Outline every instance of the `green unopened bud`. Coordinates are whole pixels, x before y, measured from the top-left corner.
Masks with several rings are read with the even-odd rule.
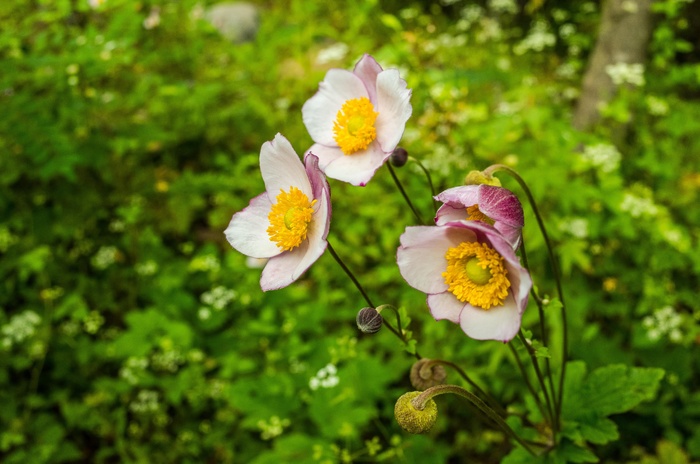
[[[437,416],[437,406],[434,400],[428,399],[420,410],[412,401],[422,393],[417,391],[407,393],[401,396],[397,401],[395,405],[395,417],[399,425],[406,431],[413,434],[420,434],[428,432],[436,422]]]
[[[413,364],[410,371],[410,381],[414,388],[421,391],[434,386],[437,385],[443,384],[447,374],[443,366],[430,359],[424,358]]]
[[[499,179],[491,175],[488,175],[481,171],[474,170],[474,171],[469,172],[465,178],[464,183],[466,185],[475,185],[484,184],[494,186],[501,187],[501,183]]]
[[[383,322],[383,318],[375,308],[367,307],[359,311],[356,318],[358,329],[364,333],[371,334],[377,333],[381,329]]]
[[[408,160],[409,155],[405,149],[401,147],[397,147],[392,153],[389,160],[392,165],[396,167],[401,167],[405,165]]]

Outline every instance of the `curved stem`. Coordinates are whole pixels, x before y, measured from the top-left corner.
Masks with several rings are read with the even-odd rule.
[[[439,360],[432,360],[427,364],[439,364],[451,367],[458,372],[461,377],[480,395],[483,396],[487,403],[503,417],[507,417],[508,415],[507,411],[490,395],[478,386],[468,375],[463,369],[456,364],[449,361],[437,359]]]
[[[338,255],[334,249],[329,241],[327,241],[327,247],[329,251],[338,264],[339,264],[346,274],[351,280],[362,295],[365,300],[370,307],[375,308],[375,306],[372,302],[367,294],[359,282],[354,275]]]
[[[504,432],[516,441],[531,454],[535,456],[539,455],[530,447],[528,443],[518,436],[506,422],[494,410],[475,395],[464,388],[454,385],[437,385],[427,389],[411,401],[414,407],[418,410],[423,410],[427,401],[438,395],[449,393],[455,394],[466,399],[500,427]]]
[[[400,338],[402,342],[406,345],[408,345],[408,341],[405,336],[403,330],[400,317],[400,314],[398,310],[395,306],[389,304],[385,304],[375,308],[379,312],[384,309],[388,308],[392,310],[396,317],[398,330],[395,329],[390,325],[383,319],[385,325]],[[418,360],[423,359],[416,350],[413,354]]]
[[[434,187],[431,176],[429,172],[425,166],[416,158],[409,156],[408,160],[417,163],[424,173],[427,179],[431,193],[432,200],[434,209],[437,209],[437,203],[434,197],[435,197],[436,193]]]
[[[409,198],[402,185],[395,173],[393,168],[390,163],[386,163],[392,177],[397,187],[416,218],[420,224],[425,224],[420,214],[414,206]]]
[[[495,164],[484,170],[484,174],[491,175],[498,171],[504,171],[513,177],[523,189],[531,205],[547,248],[550,263],[556,282],[558,296],[561,303],[562,333],[562,362],[558,388],[558,397],[556,403],[556,417],[558,422],[561,414],[566,364],[568,357],[568,336],[566,308],[558,264],[553,252],[553,247],[545,228],[541,215],[531,192],[524,180],[516,171],[505,165],[499,164]]]

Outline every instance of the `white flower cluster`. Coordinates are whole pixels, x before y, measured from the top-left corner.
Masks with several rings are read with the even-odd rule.
[[[184,357],[180,351],[174,349],[170,349],[165,351],[154,353],[151,357],[151,364],[155,370],[173,373],[177,372],[180,366],[185,363]]]
[[[222,286],[218,286],[209,291],[202,294],[200,298],[203,303],[212,307],[218,311],[222,310],[232,301],[237,297],[237,291]]]
[[[522,55],[528,52],[528,51],[541,52],[546,48],[553,46],[556,42],[556,38],[554,34],[550,32],[547,24],[543,21],[537,21],[528,34],[521,42],[515,45],[514,52],[518,55]]]
[[[614,145],[606,144],[598,144],[594,145],[585,146],[584,152],[579,156],[589,165],[599,169],[604,173],[609,173],[614,171],[619,167],[621,159],[621,154]]]
[[[130,403],[129,408],[131,411],[137,414],[145,414],[157,412],[159,408],[159,393],[152,390],[141,390],[138,394],[135,400]]]
[[[644,65],[639,63],[630,64],[621,62],[606,66],[605,70],[613,82],[617,86],[627,84],[638,86],[642,86],[645,84],[644,73]]]
[[[276,437],[281,435],[283,432],[285,427],[291,426],[291,422],[288,418],[281,419],[277,416],[272,416],[269,420],[269,422],[261,419],[257,423],[258,428],[261,430],[261,438],[264,440],[269,440]]]
[[[650,115],[657,116],[663,116],[667,114],[669,110],[669,106],[667,102],[661,98],[650,95],[645,98],[645,102]]]
[[[682,316],[676,312],[673,307],[669,305],[655,311],[653,315],[645,317],[642,322],[643,327],[646,329],[648,338],[653,341],[657,341],[664,336],[668,336],[669,340],[674,343],[680,343],[682,340],[682,333],[680,329],[682,322]]]
[[[103,270],[107,268],[113,264],[117,259],[118,253],[118,249],[113,246],[102,246],[92,258],[91,261],[92,264],[96,269]]]
[[[319,387],[324,388],[332,388],[339,384],[339,379],[337,375],[337,370],[336,366],[332,364],[328,364],[317,372],[317,373],[314,377],[310,379],[309,383],[309,387],[314,391],[318,389]]]
[[[143,357],[129,357],[119,371],[119,376],[131,385],[135,385],[138,383],[139,379],[149,366],[149,362],[147,358]]]
[[[559,225],[559,229],[570,234],[571,235],[576,238],[581,239],[588,237],[589,233],[589,224],[587,219],[583,218],[572,218],[562,221]]]
[[[84,329],[87,333],[92,334],[96,334],[105,322],[105,318],[97,311],[92,310],[84,319],[83,322]]]
[[[27,310],[12,317],[9,322],[0,328],[0,332],[2,335],[0,342],[1,347],[9,350],[15,344],[21,343],[34,335],[37,327],[41,322],[41,318],[35,311]]]
[[[655,204],[651,198],[644,197],[640,197],[629,192],[626,192],[620,205],[621,210],[629,213],[632,217],[637,218],[644,216],[652,217],[658,215],[659,211],[659,207]]]
[[[136,273],[142,276],[149,276],[155,274],[158,270],[158,264],[153,260],[148,260],[144,262],[136,264],[135,269]]]

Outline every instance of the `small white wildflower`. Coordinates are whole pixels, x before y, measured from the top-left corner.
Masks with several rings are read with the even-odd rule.
[[[211,310],[207,307],[200,307],[197,314],[198,314],[198,318],[203,321],[208,320],[211,316]]]
[[[14,344],[18,344],[32,337],[36,332],[36,328],[41,322],[41,318],[35,311],[27,310],[19,314],[12,316],[8,323],[0,328],[0,332],[3,336],[3,346],[7,348],[11,347]]]
[[[322,49],[318,53],[315,60],[317,65],[322,65],[343,60],[347,55],[349,51],[349,47],[345,43],[339,42]]]
[[[135,400],[131,402],[129,407],[131,411],[137,414],[145,414],[157,412],[159,408],[159,393],[151,390],[141,390],[138,394]]]
[[[209,291],[202,294],[200,298],[203,303],[212,306],[216,310],[222,310],[232,301],[238,296],[236,291],[222,286],[218,286]]]
[[[537,21],[528,34],[523,40],[514,46],[514,52],[518,55],[523,55],[529,51],[540,52],[549,47],[552,47],[556,42],[556,36],[550,32],[547,24],[543,21]]]
[[[669,106],[667,102],[661,98],[650,95],[645,98],[645,102],[650,115],[657,116],[663,116],[667,114],[669,110]]]
[[[645,84],[644,73],[644,65],[639,63],[630,64],[621,62],[605,66],[605,70],[608,75],[616,86],[627,84],[638,86],[642,86]]]
[[[316,390],[320,387],[327,388],[332,388],[338,385],[339,379],[336,374],[337,374],[337,369],[335,365],[329,363],[318,371],[316,375],[309,380],[309,386],[311,390]]]
[[[149,276],[155,274],[158,270],[158,266],[156,262],[152,260],[149,260],[144,262],[136,264],[135,269],[136,273],[142,276]]]
[[[583,218],[573,218],[565,220],[561,223],[559,227],[562,231],[567,232],[576,238],[582,239],[586,238],[589,234],[589,224],[587,219]]]
[[[653,217],[659,213],[659,209],[657,205],[655,205],[652,199],[640,197],[629,192],[626,192],[620,205],[620,209],[630,214],[632,217],[637,218],[644,216]]]
[[[258,428],[261,430],[261,438],[264,440],[269,440],[276,437],[281,436],[285,428],[292,424],[289,419],[281,419],[277,416],[272,416],[269,421],[259,420],[257,423]]]
[[[159,25],[161,21],[160,12],[160,7],[153,7],[149,13],[149,15],[144,19],[143,23],[143,27],[148,30],[154,29]]]
[[[205,255],[201,256],[197,256],[190,261],[189,266],[190,271],[218,271],[221,265],[217,257],[213,255]]]
[[[173,373],[177,372],[180,366],[185,363],[184,356],[177,350],[173,349],[154,353],[151,357],[151,364],[154,370],[163,371]]]

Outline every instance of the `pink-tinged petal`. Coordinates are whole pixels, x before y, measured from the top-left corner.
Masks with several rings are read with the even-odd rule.
[[[352,72],[361,79],[367,90],[369,95],[369,99],[376,104],[377,98],[376,87],[377,75],[382,72],[382,68],[372,56],[365,54],[358,62]]]
[[[454,222],[463,220],[467,220],[467,216],[466,209],[461,207],[457,208],[451,206],[447,204],[442,205],[436,213],[435,219],[436,225],[443,225],[449,222]]]
[[[503,305],[494,307],[487,310],[476,308],[469,304],[465,305],[461,313],[459,324],[463,331],[470,337],[477,340],[498,340],[505,343],[511,340],[518,332],[520,328],[522,315],[514,299],[512,294],[509,294]]]
[[[454,323],[459,323],[461,313],[466,303],[460,302],[451,292],[443,292],[443,293],[427,295],[427,303],[430,309],[432,316],[437,320],[448,320]]]
[[[524,224],[524,215],[521,203],[517,197],[510,191],[504,188],[486,185],[479,185],[479,207],[481,211],[495,221],[503,223],[514,228],[522,228]]]
[[[268,216],[271,208],[271,204],[266,193],[263,193],[252,199],[248,207],[233,215],[229,225],[225,231],[225,236],[234,249],[249,257],[260,258],[268,258],[279,255],[281,251],[277,245],[269,239],[267,232],[269,225]]]
[[[319,166],[319,158],[309,151],[304,158],[306,172],[312,187],[312,191],[313,199],[319,199],[325,190],[329,195],[330,191],[330,188],[325,175]]]
[[[339,111],[347,100],[370,96],[361,78],[346,70],[332,69],[327,72],[324,81],[320,82],[318,92],[305,103],[302,108],[302,119],[310,135],[314,142],[329,146],[337,146],[334,136],[333,125]]]
[[[305,153],[305,158],[312,154],[318,158],[319,162],[319,168],[324,171],[329,164],[337,159],[345,156],[342,151],[339,147],[333,147],[322,145],[317,143],[317,144],[312,145],[310,149]]]
[[[260,167],[262,176],[265,184],[268,197],[273,204],[277,196],[281,190],[288,191],[292,185],[298,188],[308,197],[312,198],[312,189],[303,164],[290,143],[283,135],[277,134],[272,142],[267,142],[262,145],[260,156]]]
[[[448,287],[445,283],[442,273],[446,271],[447,263],[445,256],[446,250],[465,241],[473,241],[474,235],[467,230],[460,230],[456,228],[446,228],[430,226],[413,226],[407,228],[400,238],[401,245],[397,252],[397,262],[401,275],[409,285],[423,292],[431,294],[438,294],[447,291]]]
[[[373,176],[376,171],[382,166],[384,162],[391,155],[388,153],[384,153],[378,143],[374,140],[366,150],[348,155],[339,156],[325,166],[324,170],[327,177],[350,183],[357,186],[364,186]]]
[[[377,102],[376,107],[379,114],[375,122],[375,126],[377,133],[377,139],[383,151],[390,153],[396,148],[403,134],[406,122],[412,114],[412,108],[410,101],[412,91],[408,89],[406,81],[400,78],[398,70],[392,69],[380,72],[377,78]]]
[[[435,199],[456,208],[466,209],[466,207],[479,203],[479,186],[475,185],[470,185],[466,186],[460,186],[451,188],[444,191],[435,196]],[[465,212],[465,218],[466,216],[466,210]]]

